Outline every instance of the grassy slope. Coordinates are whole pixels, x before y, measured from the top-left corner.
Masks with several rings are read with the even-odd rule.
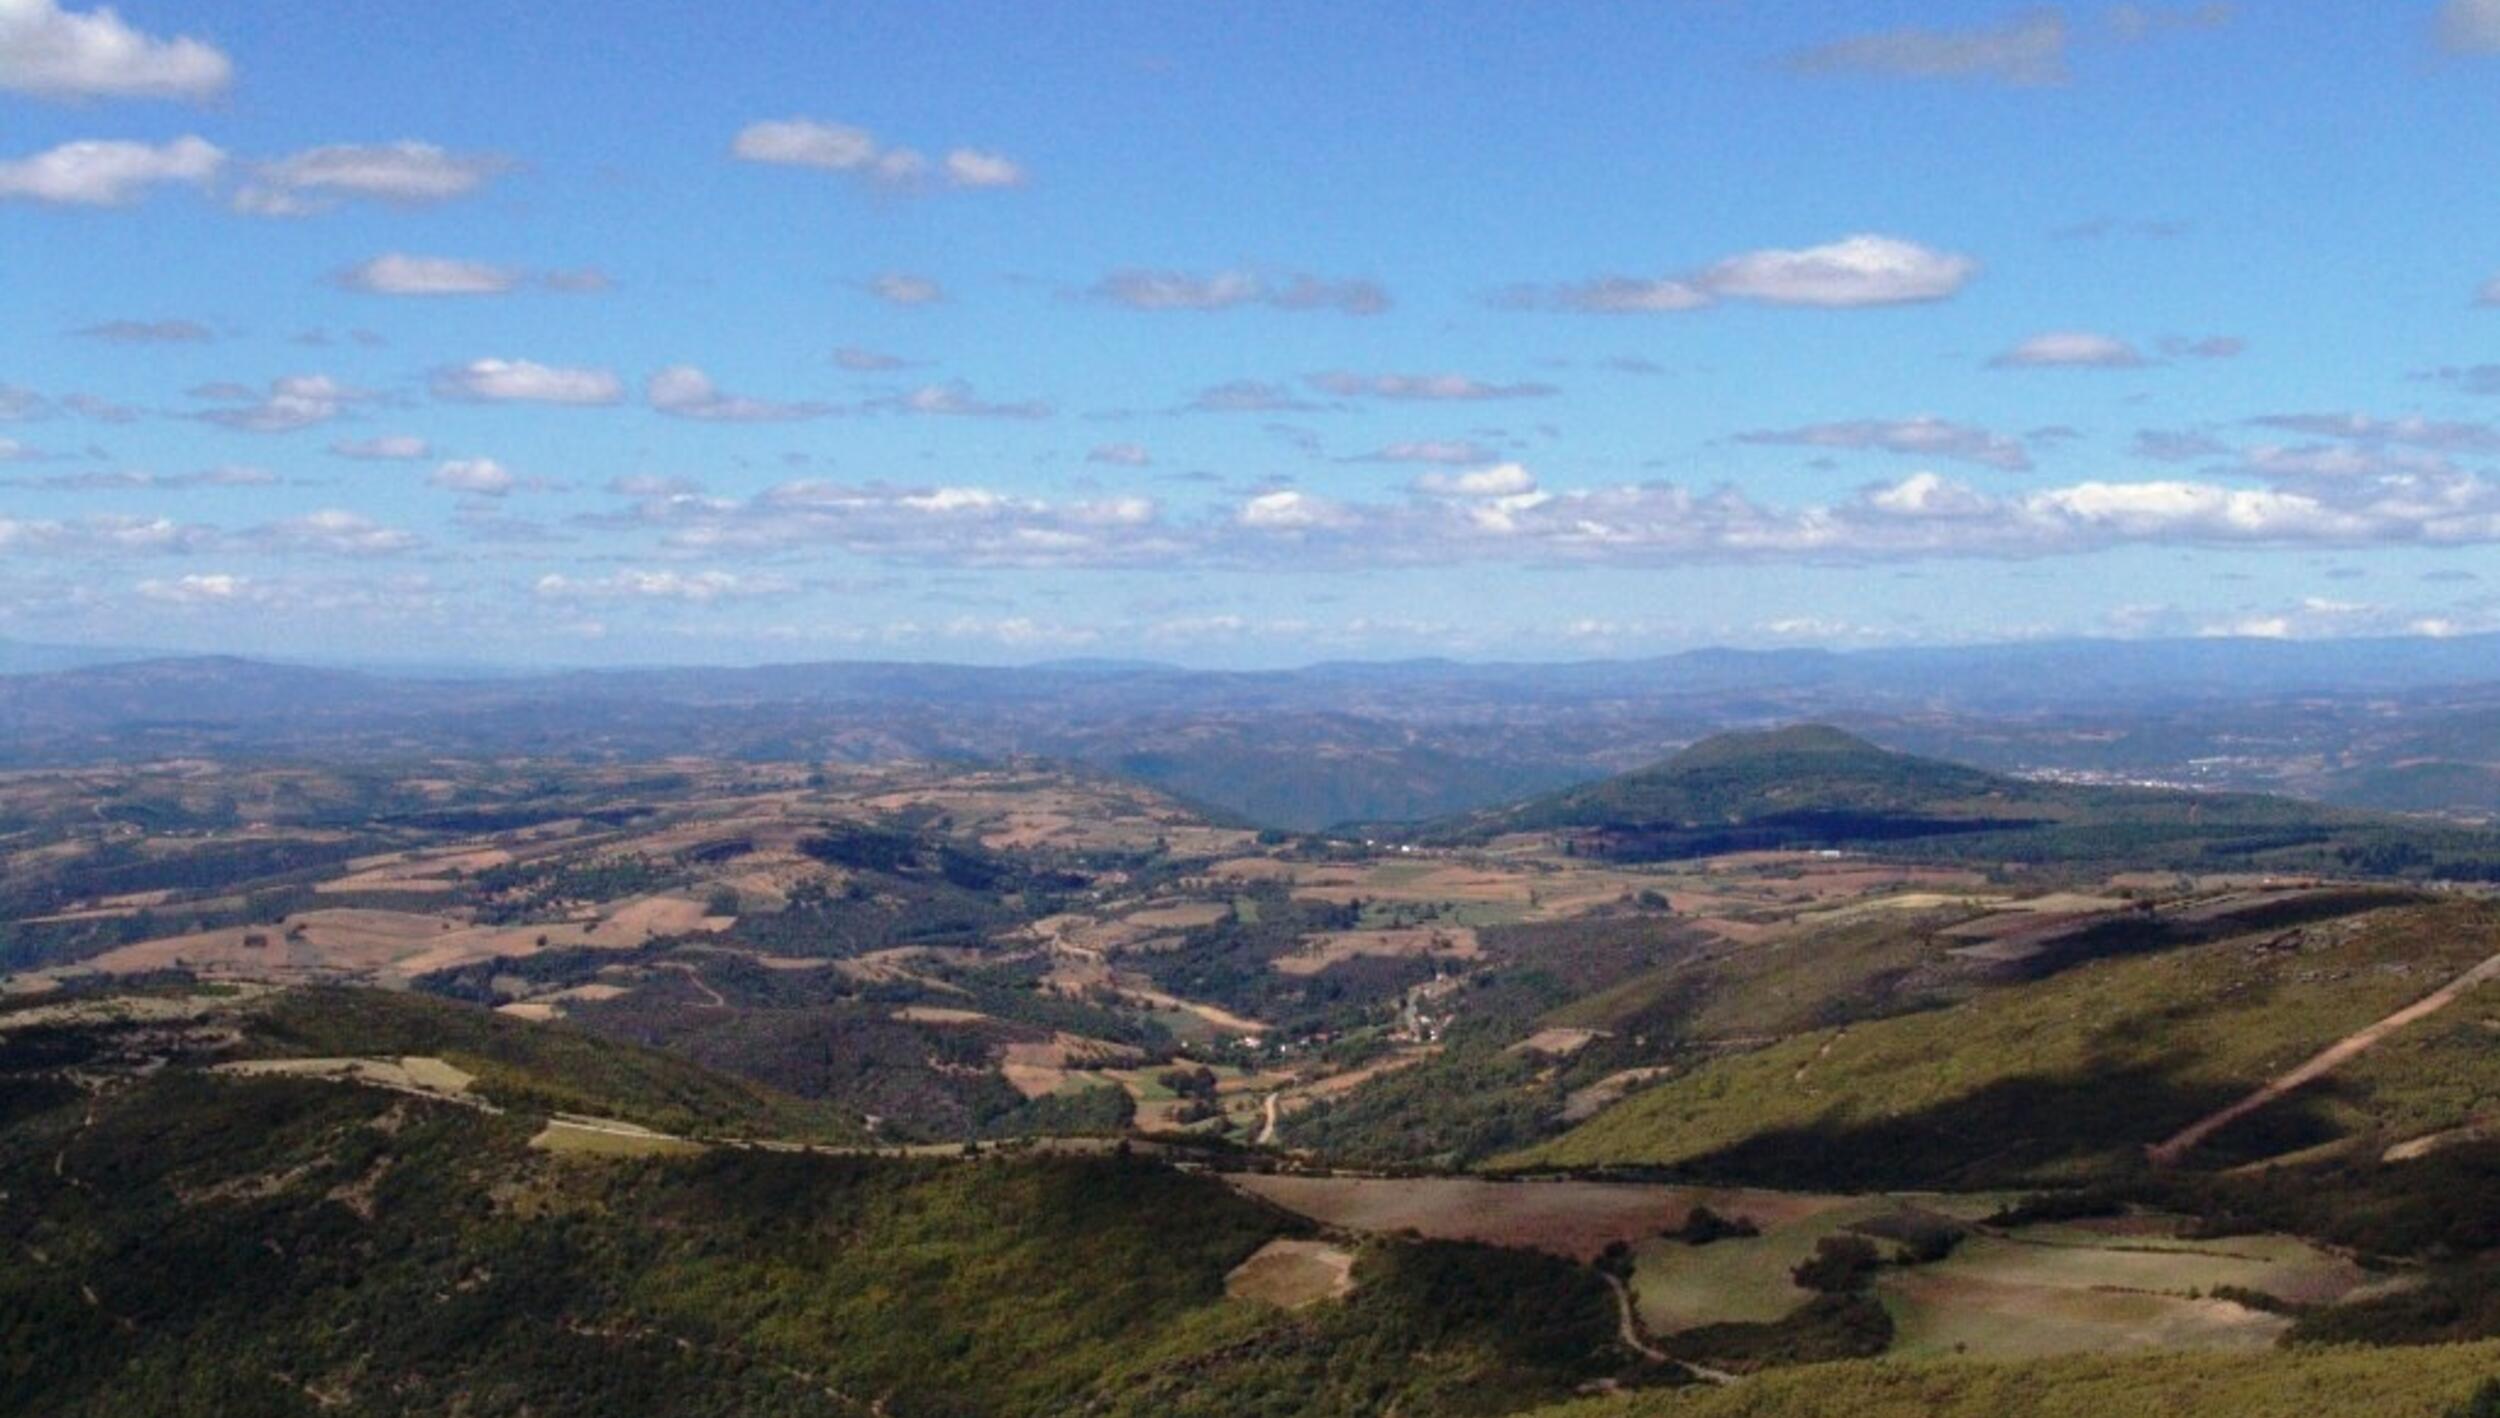
[[[2232,1418],[2310,1418],[2333,1414],[2366,1414],[2373,1418],[2436,1418],[2461,1408],[2483,1382],[2500,1371],[2500,1342],[2393,1350],[2344,1349],[2045,1360],[2019,1364],[1860,1362],[1795,1369],[1761,1375],[1732,1388],[1663,1392],[1577,1402],[1537,1412],[1533,1418],[2010,1418],[2172,1418],[2184,1414]]]
[[[667,1054],[598,1038],[565,1024],[515,1021],[486,1010],[412,994],[327,988],[285,990],[255,1012],[247,1027],[247,1056],[437,1055],[479,1076],[476,1090],[503,1106],[529,1111],[573,1111],[615,1117],[671,1132],[789,1137],[831,1142],[864,1141],[866,1136],[855,1116],[703,1068]]]
[[[1750,1180],[1795,1185],[2003,1185],[2122,1165],[2131,1153],[2340,1037],[2423,995],[2500,947],[2490,908],[2458,904],[2379,913],[2334,943],[2294,952],[2261,952],[2242,939],[2150,957],[2100,961],[2024,989],[1985,994],[1943,1011],[1797,1035],[1753,1052],[1727,1056],[1626,1100],[1564,1136],[1505,1160],[1525,1165],[1678,1164]],[[2405,1072],[2386,1059],[2331,1093],[2313,1123],[2351,1128],[2379,1121],[2419,1128],[2500,1100],[2500,1070],[2489,1051],[2450,1046],[2433,1069]],[[2270,1126],[2298,1120],[2311,1100],[2292,1100],[2274,1110]],[[2477,1004],[2471,997],[2425,1029],[2460,1023]]]
[[[1555,1259],[1476,1247],[1380,1243],[1362,1254],[1354,1299],[1296,1315],[1223,1299],[1223,1275],[1265,1241],[1306,1227],[1209,1179],[1115,1158],[918,1163],[721,1149],[690,1157],[586,1160],[548,1156],[527,1146],[536,1121],[323,1081],[215,1077],[176,1067],[87,1104],[75,1089],[0,1076],[0,1413],[100,1418],[179,1412],[255,1415],[474,1413],[740,1415],[1100,1415],[1426,1412],[1497,1413],[1559,1398],[1615,1365],[1612,1309],[1596,1276]],[[368,1034],[323,1039],[352,1053],[385,1053]]]

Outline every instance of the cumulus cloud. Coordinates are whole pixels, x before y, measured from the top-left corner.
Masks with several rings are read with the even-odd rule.
[[[512,167],[510,160],[495,154],[459,154],[429,143],[404,140],[379,145],[335,145],[315,148],[255,166],[248,181],[233,197],[235,209],[249,214],[276,217],[302,216],[328,210],[345,200],[362,199],[409,206],[439,203],[469,194]]]
[[[2044,8],[2017,15],[1999,26],[1953,30],[1907,27],[1854,36],[1793,52],[1785,61],[1790,71],[1807,75],[1857,74],[1910,79],[1950,79],[1988,81],[2019,87],[2053,86],[2068,81],[2069,27],[2060,12]]]
[[[1134,442],[1116,442],[1094,446],[1087,454],[1087,462],[1128,467],[1149,467],[1153,461],[1150,451],[1142,444]]]
[[[1028,179],[1022,165],[1000,154],[965,148],[956,148],[947,153],[943,163],[946,179],[953,185],[966,188],[994,188],[1022,186]]]
[[[2449,52],[2459,54],[2483,54],[2500,53],[2500,0],[2445,0],[2439,12],[2437,27],[2439,41]]]
[[[2031,336],[1990,360],[1991,368],[2079,367],[2109,369],[2141,367],[2146,362],[2141,352],[2128,342],[2109,335],[2084,331],[2052,331]]]
[[[364,461],[415,461],[431,457],[433,449],[428,440],[414,435],[382,435],[362,440],[336,440],[329,445],[329,451],[336,456]]]
[[[527,402],[579,406],[610,405],[622,399],[623,385],[614,373],[605,369],[552,366],[532,361],[488,357],[435,372],[430,387],[438,398],[472,402]]]
[[[1958,292],[1978,271],[1976,260],[1880,234],[1858,234],[1819,246],[1793,250],[1763,249],[1728,258],[1705,271],[1702,281],[1714,294],[1773,303],[1829,307],[1849,307],[1924,302],[1944,299]]]
[[[1413,481],[1415,490],[1431,496],[1473,498],[1520,498],[1535,494],[1538,488],[1537,479],[1520,463],[1508,462],[1460,473],[1432,472],[1420,475]]]
[[[727,599],[790,594],[798,589],[795,582],[777,575],[729,572],[722,570],[626,569],[598,578],[570,577],[557,572],[541,575],[532,587],[537,596],[554,600],[635,600],[668,601],[705,605]]]
[[[726,422],[760,422],[798,420],[819,416],[828,411],[825,404],[809,402],[780,403],[725,393],[700,369],[689,364],[669,367],[651,376],[646,385],[646,399],[655,410],[675,417]]]
[[[118,514],[72,519],[24,519],[0,513],[0,552],[29,555],[105,556],[110,555],[177,555],[209,549],[220,540],[215,528],[176,522],[168,518]]]
[[[1001,154],[966,148],[952,149],[934,167],[924,155],[912,148],[887,146],[866,128],[805,118],[757,121],[740,130],[732,140],[731,154],[744,161],[849,174],[890,188],[911,188],[934,182],[961,189],[989,189],[1020,186],[1028,179],[1023,167]]]
[[[1313,388],[1341,398],[1364,397],[1408,401],[1471,401],[1550,396],[1559,392],[1553,385],[1536,382],[1495,383],[1457,374],[1363,374],[1337,371],[1309,375],[1305,381]]]
[[[299,517],[277,521],[247,530],[238,538],[242,544],[270,554],[301,553],[341,555],[371,555],[395,553],[415,548],[421,541],[414,534],[385,525],[356,512],[340,509],[320,509]]]
[[[1904,420],[1855,420],[1818,424],[1780,430],[1759,430],[1737,434],[1738,442],[1836,449],[1873,450],[1918,457],[1961,461],[2013,472],[2030,471],[2033,462],[2021,440],[1982,428],[1925,416]]]
[[[942,285],[933,279],[903,272],[887,272],[874,277],[864,286],[868,293],[889,304],[908,307],[920,306],[944,302],[948,297]]]
[[[1241,504],[1234,515],[1240,526],[1259,530],[1295,532],[1349,526],[1360,518],[1355,511],[1335,501],[1297,490],[1281,489],[1252,496]]]
[[[195,397],[229,402],[230,406],[206,410],[197,415],[202,420],[234,430],[257,433],[284,433],[329,422],[356,404],[370,401],[373,395],[343,384],[328,375],[298,375],[279,378],[258,392],[245,386],[221,384],[204,386],[192,391]]]
[[[962,485],[906,486],[808,481],[781,484],[745,501],[674,492],[641,499],[617,525],[656,528],[671,549],[695,553],[826,547],[898,561],[971,566],[1164,565],[1188,548],[1167,529],[1157,503],[1131,495],[1061,503]]]
[[[149,578],[138,582],[134,589],[142,598],[167,604],[186,605],[231,603],[251,595],[257,589],[250,578],[232,573],[192,573],[173,578]]]
[[[1508,288],[1494,297],[1494,303],[1507,308],[1526,309],[1540,308],[1599,314],[1622,314],[1676,312],[1697,309],[1714,303],[1714,294],[1696,279],[1607,275],[1586,281],[1547,287],[1521,285]]]
[[[214,333],[198,322],[183,319],[137,320],[110,320],[72,331],[79,337],[119,344],[198,343],[214,340]]]
[[[2129,545],[2338,548],[2398,545],[2480,546],[2500,542],[2500,486],[2456,469],[2390,462],[2373,472],[2338,478],[2278,476],[2257,487],[2213,479],[2092,480],[2001,496],[1928,470],[1864,486],[1836,500],[1777,506],[1724,486],[1702,491],[1662,481],[1555,490],[1518,464],[1430,472],[1389,498],[1349,499],[1273,486],[1179,518],[1141,497],[1060,503],[972,485],[906,487],[799,481],[742,500],[660,489],[602,525],[656,530],[668,549],[695,554],[829,548],[899,562],[944,566],[1327,568],[1480,563],[1650,565],[1738,561],[1847,562],[1944,558],[2028,558],[2076,554]]]
[[[501,498],[509,494],[518,485],[518,479],[498,462],[489,458],[443,461],[428,478],[428,485],[469,495]]]
[[[1388,309],[1393,302],[1379,283],[1366,279],[1330,279],[1302,273],[1275,279],[1255,271],[1229,270],[1205,274],[1131,268],[1112,272],[1086,292],[1091,299],[1143,311],[1218,311],[1252,305],[1288,310],[1331,310],[1350,315],[1375,315]]]
[[[82,12],[63,9],[57,0],[0,0],[0,90],[55,100],[117,98],[203,101],[224,92],[232,78],[232,66],[226,55],[205,41],[190,37],[158,38],[133,28],[108,6]]]
[[[164,185],[203,186],[218,177],[227,157],[220,148],[196,136],[184,136],[159,145],[121,140],[77,140],[24,158],[0,162],[0,200],[17,199],[53,205],[106,207],[132,205],[154,187]]]
[[[921,386],[898,395],[869,401],[861,406],[862,410],[917,415],[1011,419],[1040,419],[1052,416],[1054,409],[1044,401],[1001,401],[984,398],[962,381]]]
[[[335,281],[344,288],[371,294],[406,296],[480,295],[506,294],[522,283],[523,275],[514,269],[481,262],[393,253],[383,254],[340,272]]]
[[[1601,314],[1665,313],[1698,310],[1724,299],[1752,300],[1770,304],[1841,308],[1928,302],[1952,297],[1979,272],[1976,259],[1883,234],[1859,233],[1820,245],[1798,249],[1766,248],[1731,255],[1696,272],[1658,277],[1610,275],[1583,282],[1553,286],[1517,285],[1495,294],[1492,302],[1501,307]]]

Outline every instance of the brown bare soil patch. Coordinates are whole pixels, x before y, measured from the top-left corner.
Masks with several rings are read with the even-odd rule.
[[[1502,1182],[1465,1178],[1382,1179],[1275,1174],[1233,1176],[1227,1179],[1239,1189],[1327,1225],[1375,1233],[1412,1229],[1426,1236],[1542,1250],[1584,1261],[1594,1259],[1612,1241],[1636,1243],[1681,1224],[1693,1206],[1707,1203],[1724,1214],[1746,1214],[1767,1226],[1807,1217],[1841,1203],[1835,1198],[1802,1195],[1592,1182]]]
[[[1293,953],[1278,957],[1271,963],[1276,972],[1292,975],[1312,975],[1357,957],[1478,959],[1483,954],[1474,929],[1466,927],[1405,927],[1392,929],[1335,932],[1312,937]]]
[[[1225,1277],[1226,1294],[1231,1298],[1272,1304],[1292,1311],[1352,1293],[1354,1253],[1340,1247],[1316,1240],[1280,1239],[1267,1243]]]

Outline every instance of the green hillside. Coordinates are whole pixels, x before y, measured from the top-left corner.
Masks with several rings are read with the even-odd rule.
[[[1500,1413],[1559,1399],[1622,1366],[1608,1294],[1596,1274],[1558,1259],[1473,1245],[1382,1241],[1359,1247],[1352,1296],[1296,1312],[1224,1297],[1225,1274],[1266,1242],[1310,1228],[1207,1177],[1124,1155],[912,1160],[728,1146],[643,1158],[552,1153],[533,1146],[547,1102],[592,1098],[603,1061],[632,1082],[607,1103],[660,1092],[670,1105],[708,1111],[748,1092],[730,1083],[691,1096],[631,1050],[561,1033],[567,1057],[502,1058],[537,1083],[493,1087],[497,1110],[396,1087],[210,1071],[212,1060],[300,1043],[376,1056],[422,1041],[478,1062],[497,1058],[493,1027],[464,1036],[445,1006],[327,991],[276,1005],[162,994],[104,1016],[0,1012],[0,1281],[0,1412],[95,1418],[201,1415],[803,1415],[1170,1415]]]
[[[1551,832],[1566,836],[1577,851],[1624,861],[1660,861],[1753,850],[1832,848],[1998,864],[2301,872],[2360,872],[2388,876],[2500,879],[2500,836],[2483,830],[2384,816],[2266,795],[2034,781],[1888,750],[1828,725],[1802,725],[1711,737],[1650,768],[1435,825],[1419,834],[1431,842],[1479,842],[1509,832]]]
[[[2014,1364],[1859,1362],[1815,1366],[1765,1374],[1728,1388],[1698,1388],[1582,1401],[1539,1411],[1532,1418],[2003,1418],[2171,1418],[2184,1414],[2237,1418],[2312,1418],[2332,1414],[2366,1414],[2373,1418],[2479,1418],[2500,1403],[2492,1376],[2500,1371],[2500,1343],[2393,1350],[2333,1349],[2065,1358]]]
[[[2149,956],[2102,959],[2019,989],[1986,992],[1939,1010],[1792,1034],[1766,1046],[1725,1053],[1635,1094],[1555,1140],[1513,1156],[1512,1164],[1569,1167],[1639,1164],[1770,1185],[1827,1187],[2012,1187],[2125,1174],[2141,1150],[2338,1040],[2421,998],[2500,949],[2500,915],[2485,903],[2399,908],[2288,933],[2271,930]],[[2488,994],[2467,994],[2447,1016],[2251,1119],[2208,1144],[2222,1158],[2268,1155],[2342,1136],[2383,1135],[2391,1142],[2465,1123],[2500,1103],[2500,1060],[2487,1048],[2436,1046],[2458,1029],[2477,1035],[2500,1008]]]

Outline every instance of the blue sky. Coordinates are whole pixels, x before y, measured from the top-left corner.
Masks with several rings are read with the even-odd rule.
[[[2500,1],[2074,6],[1752,3],[1543,6],[742,4],[683,11],[568,3],[317,6],[0,0],[0,637],[332,658],[587,663],[881,657],[1007,662],[1085,654],[1238,666],[1415,654],[1558,659],[1732,645],[1937,643],[2057,635],[2436,635],[2500,628],[2500,282]]]

